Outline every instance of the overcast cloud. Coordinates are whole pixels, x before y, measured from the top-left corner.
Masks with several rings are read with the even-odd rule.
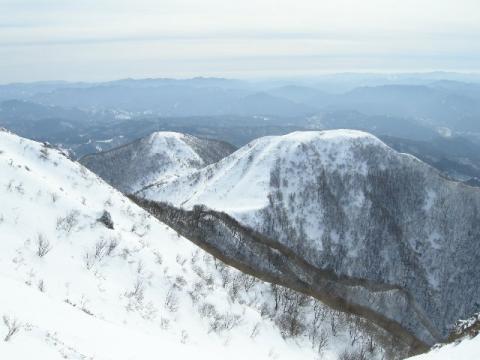
[[[198,76],[257,77],[304,75],[344,71],[420,71],[439,70],[480,71],[480,0],[297,0],[293,1],[281,0],[174,0],[0,0],[0,82],[48,80],[54,79],[94,81],[130,77],[181,77]]]

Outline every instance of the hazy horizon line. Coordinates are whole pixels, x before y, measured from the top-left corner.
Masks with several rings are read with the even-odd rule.
[[[154,76],[141,76],[137,77],[133,76],[119,77],[101,80],[75,80],[55,79],[27,81],[10,81],[4,82],[0,80],[0,86],[12,85],[31,84],[52,84],[94,84],[127,81],[153,81],[157,80],[172,81],[205,80],[250,81],[254,82],[259,81],[283,81],[306,80],[314,80],[318,78],[342,76],[382,76],[386,77],[391,76],[407,76],[446,75],[475,76],[480,76],[480,69],[464,70],[441,70],[437,69],[413,71],[411,70],[380,70],[356,71],[323,71],[315,72],[310,74],[298,75],[258,76],[228,76],[204,75],[188,76],[174,75],[166,76],[162,75]]]

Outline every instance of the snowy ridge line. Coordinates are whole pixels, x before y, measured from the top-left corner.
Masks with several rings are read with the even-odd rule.
[[[110,149],[101,151],[96,153],[86,154],[77,160],[80,164],[81,163],[85,160],[106,154],[113,153],[119,150],[139,143],[147,138],[150,139],[157,132],[154,132],[149,135],[137,138],[137,139],[115,147]],[[173,133],[175,134],[187,136],[187,135],[179,133],[169,132],[167,133]]]
[[[168,204],[146,200],[133,196],[129,196],[132,200],[178,232],[209,253],[241,271],[265,281],[287,287],[318,299],[334,309],[360,316],[372,321],[410,347],[411,355],[422,353],[429,349],[429,345],[419,339],[397,322],[361,304],[356,304],[341,296],[343,288],[335,294],[327,292],[326,289],[334,290],[331,286],[361,287],[373,292],[397,292],[404,296],[411,306],[414,301],[411,295],[404,289],[399,286],[375,283],[368,280],[336,275],[333,271],[317,268],[306,261],[282,244],[243,225],[227,214],[197,206],[191,211],[176,208]],[[261,264],[248,261],[237,243],[235,254],[230,254],[221,241],[212,240],[215,226],[221,226],[231,233],[233,241],[249,242],[240,246],[244,248],[249,248],[252,253],[267,252],[266,258],[262,257],[263,261],[267,260],[268,264],[267,268],[261,269]],[[418,307],[414,306],[421,323],[426,328],[431,329],[433,334],[441,338]],[[202,236],[202,227],[212,229],[208,236]]]
[[[210,139],[200,139],[191,135],[174,132],[166,132],[158,131],[124,145],[102,152],[86,155],[78,161],[101,177],[108,183],[124,193],[132,193],[152,183],[172,179],[192,172],[211,164],[228,155],[235,149],[226,143]]]
[[[177,200],[182,199],[182,206],[189,208],[193,205],[203,203],[209,197],[218,195],[216,190],[210,192],[214,188],[219,188],[219,193],[223,193],[234,208],[240,197],[243,203],[249,203],[251,207],[259,210],[267,205],[265,201],[259,204],[259,200],[265,197],[269,180],[269,175],[263,171],[273,166],[275,161],[279,159],[296,160],[295,157],[302,156],[308,157],[312,154],[302,153],[304,145],[319,146],[326,154],[332,152],[332,146],[338,152],[348,154],[352,152],[351,148],[357,146],[377,146],[385,150],[393,152],[395,151],[373,135],[363,131],[347,129],[339,129],[335,130],[309,131],[296,131],[283,135],[273,135],[261,137],[254,140],[220,160],[195,171],[167,181],[155,181],[132,193],[146,198],[163,201],[163,196],[167,195],[167,201],[178,205]],[[348,162],[347,158],[332,159],[331,156],[328,160],[330,166],[345,171],[345,166]],[[171,200],[171,194],[165,194],[164,190],[174,190],[178,187],[182,189],[188,182],[193,190],[174,195]],[[230,192],[241,186],[245,187],[241,193],[247,195],[256,192],[252,197],[232,196]],[[228,178],[229,172],[237,176],[235,185],[229,183]],[[361,165],[355,170],[360,172],[364,170]],[[218,207],[208,204],[211,209]],[[250,172],[251,168],[255,169],[256,173]],[[204,185],[198,187],[199,183]]]
[[[111,153],[123,148],[139,143],[143,138],[141,137],[132,141],[115,147],[110,149],[101,151],[97,153],[86,154],[81,157],[77,160],[80,163],[85,160],[90,158],[94,158],[99,155]]]
[[[200,137],[196,138],[195,136],[187,134],[170,131],[157,131],[146,136],[140,137],[136,139],[110,149],[101,151],[96,153],[86,154],[81,157],[76,161],[81,162],[86,159],[95,157],[99,155],[111,153],[123,148],[136,144],[140,142],[146,138],[148,138],[157,133],[161,133],[166,134],[168,133],[182,135],[178,138],[183,141],[187,138],[194,139],[206,140],[232,147],[232,145],[225,141],[215,139]],[[0,128],[0,131],[10,132],[9,130],[4,128]]]

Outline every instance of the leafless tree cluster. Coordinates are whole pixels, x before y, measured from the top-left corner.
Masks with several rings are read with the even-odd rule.
[[[16,318],[12,318],[4,314],[3,318],[3,322],[7,329],[7,333],[4,338],[4,341],[7,342],[16,334],[21,330],[22,326],[21,322],[17,319]]]
[[[145,283],[142,277],[138,276],[135,281],[134,284],[133,289],[130,291],[125,293],[126,297],[135,299],[138,303],[142,302],[144,298],[145,286],[146,288]]]
[[[176,287],[172,285],[172,286],[168,291],[166,296],[164,305],[166,309],[170,311],[170,312],[174,312],[178,311],[179,307],[179,299],[177,293]]]
[[[217,333],[219,332],[232,330],[235,327],[241,324],[242,320],[240,315],[227,312],[222,314],[218,312],[213,304],[208,303],[204,303],[199,306],[198,310],[200,315],[205,318],[209,320],[209,330]]]
[[[44,144],[40,150],[39,153],[39,158],[45,161],[48,160],[50,155],[49,148]]]
[[[39,257],[43,257],[51,251],[52,247],[48,239],[46,239],[44,235],[40,234],[38,234],[37,239],[37,248],[36,252]]]
[[[56,226],[57,230],[62,231],[63,231],[68,234],[74,229],[74,227],[78,225],[80,212],[77,210],[71,210],[65,217],[61,217],[57,219],[57,223]]]

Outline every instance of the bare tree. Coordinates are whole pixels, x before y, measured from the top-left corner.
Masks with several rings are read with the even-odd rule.
[[[328,345],[328,341],[329,337],[327,331],[323,330],[319,331],[321,332],[318,332],[315,340],[316,344],[317,350],[318,355],[321,356]]]
[[[42,278],[38,283],[38,287],[39,291],[44,292],[45,292],[45,286],[44,281]]]
[[[37,243],[37,254],[39,257],[43,257],[51,251],[52,247],[50,243],[42,234],[38,234]]]
[[[366,351],[365,349],[361,348],[361,349],[349,351],[347,350],[340,354],[339,359],[340,360],[367,360]]]
[[[108,250],[108,245],[106,240],[102,239],[101,239],[97,241],[95,245],[95,258],[100,261],[107,254]]]
[[[22,195],[25,194],[25,191],[23,183],[19,183],[19,184],[15,186],[15,190],[20,194]]]
[[[49,150],[47,146],[45,145],[43,145],[40,151],[39,157],[43,160],[48,160],[49,158]]]
[[[145,285],[143,280],[141,277],[137,277],[137,278],[134,284],[133,290],[125,294],[127,297],[136,299],[140,304],[143,301],[144,297]]]
[[[261,325],[258,321],[254,326],[251,332],[250,337],[250,338],[255,339],[258,335],[260,331],[260,325]]]
[[[71,210],[65,217],[57,219],[57,223],[56,226],[57,230],[62,230],[66,232],[67,234],[71,232],[73,229],[78,223],[78,218],[80,214],[81,213],[77,210]]]
[[[52,202],[55,203],[58,201],[59,197],[59,195],[57,193],[53,192],[52,191],[51,196]]]
[[[170,324],[170,320],[166,318],[162,317],[160,321],[160,326],[163,330],[167,330],[168,329]]]
[[[179,265],[183,266],[186,263],[187,259],[183,257],[179,254],[178,253],[176,257],[176,261]]]
[[[176,312],[178,310],[179,306],[179,300],[177,295],[176,294],[175,290],[175,286],[172,286],[167,293],[167,295],[165,301],[165,306],[168,310],[172,312]]]
[[[186,344],[188,340],[189,336],[186,330],[182,330],[181,335],[181,342],[182,344]]]
[[[3,321],[8,330],[8,331],[5,337],[4,336],[4,341],[7,342],[16,334],[21,330],[22,326],[22,324],[15,318],[11,318],[5,315],[3,317]]]
[[[88,251],[84,253],[84,261],[85,265],[88,270],[92,269],[96,262],[96,257],[93,255]]]
[[[223,331],[230,331],[235,327],[241,324],[241,316],[239,315],[227,312],[226,314],[215,313],[212,318],[209,325],[211,329],[209,330],[217,333]]]
[[[155,260],[157,264],[162,265],[163,261],[163,258],[161,254],[156,250],[154,252],[153,250],[154,257],[155,255]]]
[[[204,303],[202,304],[201,304],[198,310],[200,315],[205,318],[212,318],[216,316],[217,314],[217,312],[214,305],[209,303]]]
[[[7,191],[11,192],[14,186],[13,186],[14,184],[14,180],[10,180],[6,186]]]
[[[113,253],[117,247],[119,243],[119,242],[117,238],[111,238],[108,244],[107,250],[106,251],[106,255],[108,256],[112,256]]]

